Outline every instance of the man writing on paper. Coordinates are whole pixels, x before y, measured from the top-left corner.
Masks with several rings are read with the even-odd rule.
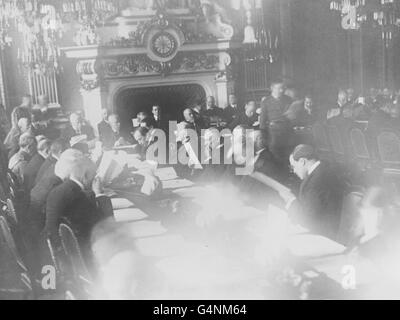
[[[290,156],[290,165],[293,171],[302,181],[297,199],[290,191],[283,189],[279,191],[280,195],[286,201],[286,208],[293,220],[303,225],[312,231],[331,238],[335,241],[340,223],[340,215],[342,207],[345,186],[338,173],[325,162],[319,160],[315,152],[314,148],[308,145],[298,145]]]
[[[72,113],[70,116],[70,124],[62,131],[61,135],[61,139],[65,140],[72,148],[74,144],[85,142],[94,146],[94,142],[93,142],[95,138],[93,130],[89,125],[85,124],[85,122],[81,115],[77,113]]]
[[[131,145],[133,141],[132,137],[128,134],[124,134],[121,130],[121,126],[119,116],[115,114],[111,114],[108,118],[108,127],[104,127],[104,129],[101,135],[101,140],[105,149],[111,149],[115,147],[121,147]]]

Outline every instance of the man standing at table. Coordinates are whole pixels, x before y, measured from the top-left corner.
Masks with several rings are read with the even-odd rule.
[[[334,240],[337,236],[339,229],[345,185],[341,179],[339,173],[323,161],[319,160],[313,147],[306,145],[298,145],[290,156],[290,164],[293,171],[302,181],[298,197],[294,196],[290,191],[281,191],[280,195],[286,201],[286,208],[294,221],[298,222],[306,227],[311,231],[328,237]]]
[[[274,157],[282,163],[286,163],[288,158],[290,148],[292,147],[293,129],[289,120],[285,115],[285,113],[289,107],[290,103],[291,103],[290,98],[284,95],[284,85],[282,81],[277,81],[271,84],[271,95],[262,101],[261,106],[260,125],[260,129],[267,132],[269,137],[269,144],[268,146]]]

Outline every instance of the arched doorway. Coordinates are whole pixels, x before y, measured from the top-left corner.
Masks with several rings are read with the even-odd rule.
[[[151,115],[151,110],[153,105],[159,105],[169,117],[172,120],[182,121],[183,117],[182,112],[185,108],[192,106],[196,101],[200,101],[204,105],[206,97],[206,93],[203,87],[198,84],[183,84],[179,85],[172,85],[152,87],[134,88],[128,88],[121,91],[115,99],[115,112],[121,117],[121,126],[126,129],[132,127],[132,120],[139,112],[144,111]]]

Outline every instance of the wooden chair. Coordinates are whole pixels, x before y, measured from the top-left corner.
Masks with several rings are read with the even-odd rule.
[[[393,171],[400,172],[400,136],[398,132],[392,131],[381,131],[377,137],[377,143],[379,159],[380,162],[385,171]]]
[[[62,223],[59,227],[59,234],[64,252],[70,264],[72,270],[73,276],[74,281],[77,287],[75,289],[80,291],[82,289],[85,295],[91,295],[90,288],[93,284],[92,278],[84,261],[78,241],[72,229],[66,224]]]
[[[330,124],[329,123],[326,127],[327,132],[330,146],[332,147],[333,155],[336,161],[342,163],[346,162],[347,158],[347,150],[343,133],[341,130],[341,128],[336,125]]]
[[[331,159],[332,155],[332,149],[329,140],[327,132],[325,127],[322,123],[318,122],[317,121],[312,128],[313,135],[315,146],[316,149],[322,159]]]
[[[5,287],[1,286],[0,291],[1,295],[12,297],[18,296],[19,298],[26,299],[30,299],[34,297],[33,292],[31,279],[28,275],[28,271],[18,252],[14,239],[9,226],[5,217],[0,216],[0,250],[2,251],[2,255],[9,264],[14,266],[13,270],[15,283],[12,283],[12,287],[8,286]],[[6,273],[5,277],[10,278]]]
[[[368,145],[368,141],[365,133],[363,129],[359,125],[355,124],[355,125],[351,127],[348,133],[349,135],[349,151],[350,161],[357,163],[357,166],[363,170],[369,168],[373,166],[375,161],[372,155],[372,151],[370,146]]]

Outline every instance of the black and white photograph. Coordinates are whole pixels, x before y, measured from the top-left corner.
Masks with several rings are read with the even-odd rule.
[[[400,0],[0,0],[0,301],[121,300],[146,304],[145,318],[235,317],[256,318],[254,301],[355,300],[400,300]]]

